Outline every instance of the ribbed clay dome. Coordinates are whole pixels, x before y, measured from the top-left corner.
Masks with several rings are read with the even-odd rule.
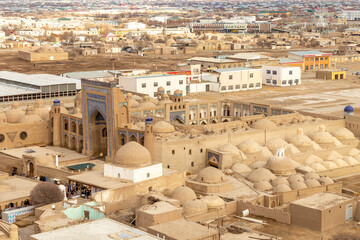
[[[240,163],[236,163],[232,166],[232,170],[236,173],[240,173],[239,174],[250,172],[252,169],[247,166],[247,165]]]
[[[186,186],[180,186],[176,188],[175,188],[171,194],[171,198],[178,200],[179,200],[180,203],[183,204],[187,201],[196,199],[196,195],[194,191],[190,188]]]
[[[293,173],[295,172],[295,168],[293,164],[292,159],[285,157],[275,156],[271,156],[273,157],[270,157],[265,166],[265,167],[275,174],[282,174],[289,173]]]
[[[214,195],[207,195],[209,196],[202,197],[201,200],[203,200],[206,204],[209,210],[210,209],[214,209],[223,208],[225,205],[225,203],[223,199],[218,196]]]
[[[334,162],[330,161],[326,161],[322,162],[322,165],[328,169],[337,169],[338,167]]]
[[[298,174],[294,174],[290,176],[289,176],[287,180],[288,180],[290,184],[297,182],[304,182],[304,178],[300,175]]]
[[[289,185],[285,184],[280,184],[275,187],[275,192],[279,192],[279,193],[283,192],[287,192],[292,190],[291,189]]]
[[[25,112],[21,109],[19,107],[19,103],[17,102],[13,102],[10,110],[6,111],[5,113],[7,120],[8,123],[16,123],[20,122],[20,120],[25,114]]]
[[[323,165],[320,163],[312,163],[310,166],[313,170],[317,172],[322,171],[324,171],[328,169]]]
[[[318,181],[322,184],[320,185],[324,185],[333,184],[334,182],[332,179],[326,176],[321,177]]]
[[[37,99],[35,105],[35,113],[39,116],[44,120],[46,121],[49,120],[49,109],[44,106],[44,103],[42,99]]]
[[[277,186],[281,184],[283,184],[290,185],[288,181],[285,177],[280,176],[275,179],[271,181],[272,186],[276,187]]]
[[[348,153],[349,156],[354,156],[359,154],[360,152],[360,150],[356,148],[353,148],[349,150]]]
[[[184,214],[186,216],[190,216],[203,213],[206,213],[208,210],[207,204],[202,200],[198,199],[194,200],[191,200],[187,201],[183,204]]]
[[[20,120],[19,122],[22,123],[28,123],[39,122],[43,121],[43,119],[35,113],[34,108],[32,106],[28,106],[25,114]]]
[[[330,143],[334,142],[334,140],[333,136],[329,133],[325,131],[325,126],[320,124],[319,131],[314,134],[312,138],[316,143],[324,144],[326,143]]]
[[[332,161],[339,167],[345,167],[350,165],[343,160],[341,159],[336,159]]]
[[[278,126],[275,123],[268,119],[261,119],[257,121],[251,125],[252,128],[257,129],[265,129],[267,130],[276,128]]]
[[[5,123],[7,123],[7,118],[5,112],[0,112],[0,124]]]
[[[261,151],[261,147],[258,143],[253,140],[250,139],[243,142],[239,145],[240,150],[242,150],[245,154],[250,153],[257,153]]]
[[[116,153],[115,160],[114,158],[114,163],[127,166],[134,167],[142,166],[146,165],[151,164],[151,156],[149,152],[145,147],[138,143],[134,141],[130,141],[120,148]]]
[[[314,179],[307,179],[305,182],[305,183],[307,186],[308,187],[316,187],[321,185],[318,180]]]
[[[340,128],[334,131],[332,134],[334,136],[338,139],[341,140],[350,140],[355,138],[354,134],[349,130],[348,129],[343,127],[344,128]]]
[[[317,173],[313,172],[308,172],[310,173],[306,173],[304,176],[305,181],[306,180],[311,179],[313,179],[317,180],[321,178],[320,177]]]
[[[225,176],[219,169],[212,167],[207,167],[201,170],[200,170],[196,178],[196,181],[199,182],[210,184],[216,184],[225,181]]]
[[[317,156],[315,155],[310,155],[309,158],[308,156],[304,162],[305,164],[310,165],[314,163],[319,163],[323,162],[323,160]]]
[[[139,106],[139,102],[134,99],[133,100],[133,96],[132,93],[127,93],[127,99],[129,106],[129,108],[135,108]]]
[[[262,161],[256,161],[252,163],[248,166],[252,169],[263,168],[266,166],[266,162]]]
[[[308,146],[312,145],[312,142],[310,138],[305,135],[304,135],[302,127],[297,130],[297,134],[290,138],[288,142],[292,143],[293,145],[297,147]]]
[[[269,150],[274,152],[275,151],[280,148],[285,148],[287,144],[288,143],[284,140],[280,138],[275,138],[268,140],[265,145]]]
[[[137,108],[144,109],[152,109],[156,107],[156,105],[150,101],[150,97],[148,96],[144,96],[143,100],[145,100],[137,106],[139,107]]]
[[[295,182],[290,185],[291,189],[294,190],[298,190],[307,188],[307,186],[304,182],[298,181],[299,182]]]
[[[175,128],[169,123],[164,121],[160,121],[156,123],[153,126],[153,132],[156,133],[171,133],[175,131]]]
[[[257,182],[254,183],[253,187],[258,190],[263,191],[267,191],[272,189],[272,185],[267,181],[264,180]]]
[[[270,181],[276,178],[276,177],[270,170],[263,168],[259,168],[250,172],[246,177],[246,179],[252,182],[256,182],[264,180],[269,181]]]

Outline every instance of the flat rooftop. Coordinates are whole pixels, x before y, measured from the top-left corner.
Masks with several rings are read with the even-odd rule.
[[[11,176],[4,179],[0,179],[0,202],[6,202],[11,201],[16,199],[30,197],[30,193],[33,188],[40,182],[17,176]]]
[[[205,62],[220,63],[234,63],[238,62],[238,61],[227,59],[222,59],[207,57],[194,57],[187,60],[190,61],[201,61]]]
[[[242,67],[238,67],[236,68],[228,68],[218,69],[214,69],[213,71],[218,73],[229,72],[247,71],[250,70],[260,70],[262,69],[257,69]]]
[[[49,146],[44,147],[34,146],[28,146],[30,147],[14,148],[10,149],[2,150],[0,152],[4,154],[12,157],[21,159],[23,154],[31,155],[35,154],[54,155],[58,155],[59,157],[59,163],[70,161],[73,161],[79,159],[84,159],[89,157],[72,150],[64,148]]]
[[[205,239],[210,236],[212,236],[218,233],[218,231],[214,229],[210,228],[207,227],[194,222],[187,221],[184,219],[181,219],[177,220],[164,223],[149,227],[150,230],[164,234],[173,239]]]
[[[305,51],[289,52],[292,54],[300,56],[313,56],[320,55],[318,56],[323,55],[333,55],[330,53],[326,53],[314,50],[309,50],[311,51]]]
[[[336,206],[339,204],[343,203],[343,202],[351,200],[351,198],[345,197],[340,195],[329,193],[318,193],[305,198],[300,199],[293,202],[290,204],[298,205],[314,209],[323,210]]]
[[[124,224],[108,218],[101,219],[68,227],[33,235],[31,237],[32,240],[57,240],[61,239],[72,240],[82,240],[84,239],[99,240],[130,239],[135,240],[154,240],[159,239],[145,232]]]
[[[68,78],[50,74],[38,74],[32,75],[14,72],[4,71],[0,71],[0,82],[4,82],[10,84],[30,87],[38,89],[43,86],[57,85],[66,84],[76,84],[76,89],[81,89],[81,81],[77,79]]]
[[[0,97],[16,95],[33,94],[39,93],[42,92],[38,89],[30,88],[21,86],[13,85],[2,82],[0,82]]]
[[[118,178],[106,177],[104,176],[104,172],[103,168],[98,170],[94,170],[85,172],[80,174],[69,176],[67,177],[69,180],[100,188],[105,189],[110,189],[123,187],[133,185],[134,183],[130,181],[123,179]],[[167,168],[163,168],[163,176],[165,176],[173,173],[177,171],[174,170],[168,169]]]

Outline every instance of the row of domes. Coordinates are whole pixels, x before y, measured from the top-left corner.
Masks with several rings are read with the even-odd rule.
[[[332,184],[335,182],[330,178],[325,176],[321,177],[317,174],[313,172],[305,174],[304,176],[297,174],[292,175],[287,178],[281,176],[270,179],[269,177],[265,178],[259,178],[259,180],[254,183],[253,187],[257,190],[264,191],[285,192],[293,190],[298,190],[326,185]],[[266,174],[269,175],[269,173]]]
[[[20,108],[19,107],[19,103],[17,102],[13,102],[10,109],[4,112],[0,112],[0,122],[3,123],[27,123],[45,121],[49,120],[49,113],[50,109],[49,108],[44,106],[44,104],[43,100],[39,99],[35,102],[35,107],[28,105],[25,111]],[[67,109],[63,107],[61,107],[61,113],[68,113]]]
[[[288,139],[287,143],[283,138],[275,138],[268,140],[265,144],[266,149],[254,140],[250,139],[244,141],[237,147],[229,143],[222,146],[217,150],[224,152],[230,152],[234,155],[239,155],[246,159],[246,154],[253,154],[262,152],[266,154],[267,149],[273,152],[279,148],[283,148],[290,149],[296,153],[301,152],[295,147],[310,146],[315,143],[309,137],[303,134],[303,129],[299,128],[296,135]],[[335,138],[342,140],[350,140],[355,139],[354,133],[345,128],[340,128],[336,130],[331,134],[325,131],[324,126],[320,126],[319,132],[316,132],[313,136],[314,141],[317,143],[330,143],[335,141]],[[294,146],[289,145],[288,142],[291,144]]]
[[[176,188],[175,188],[171,194],[171,198],[178,200],[183,207],[184,209],[184,214],[185,216],[189,216],[204,213],[208,211],[208,209],[215,209],[222,208],[226,205],[223,199],[215,195],[210,195],[202,197],[199,199],[197,199],[195,192],[190,188],[186,186],[181,186]]]

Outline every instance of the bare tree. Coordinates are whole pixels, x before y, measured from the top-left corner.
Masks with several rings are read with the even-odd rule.
[[[44,183],[40,183],[31,191],[30,196],[31,204],[34,205],[45,205],[50,204],[61,201],[65,198],[63,194],[58,186],[52,183],[42,182]]]

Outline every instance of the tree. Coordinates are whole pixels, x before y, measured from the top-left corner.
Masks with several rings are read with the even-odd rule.
[[[62,201],[64,198],[64,194],[63,194],[58,186],[52,183],[42,182],[44,183],[40,183],[31,191],[30,196],[31,204],[34,205],[44,205],[51,204],[53,203]]]

